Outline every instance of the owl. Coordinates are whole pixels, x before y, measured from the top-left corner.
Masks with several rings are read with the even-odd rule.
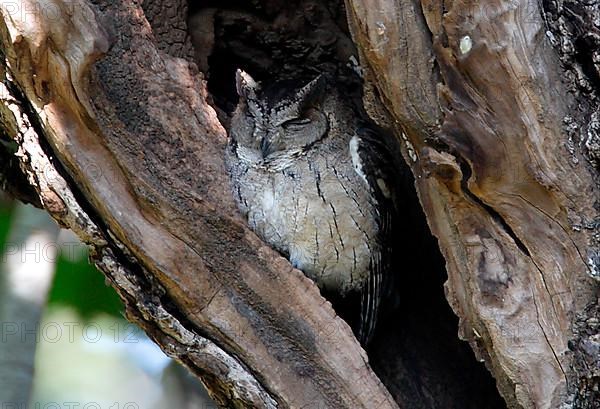
[[[236,83],[239,101],[231,120],[229,141],[225,156],[234,196],[251,229],[275,249],[287,257],[292,264],[315,282],[327,298],[350,300],[357,318],[349,320],[359,341],[365,345],[371,340],[377,320],[379,307],[389,285],[390,239],[394,210],[392,184],[387,170],[390,165],[389,154],[380,137],[341,93],[333,82],[321,75],[300,88],[280,84],[264,89],[248,74],[238,69]]]

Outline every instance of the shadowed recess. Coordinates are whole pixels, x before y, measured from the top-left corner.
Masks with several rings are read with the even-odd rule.
[[[369,347],[370,364],[397,401],[412,408],[506,408],[496,389],[494,380],[482,364],[478,363],[468,344],[458,339],[458,321],[445,299],[443,285],[447,278],[443,258],[430,232],[416,195],[412,175],[397,150],[392,152],[402,176],[397,184],[403,199],[400,204],[401,226],[394,239],[394,271],[395,281],[392,298],[385,306],[373,341]],[[234,77],[236,69],[241,68],[251,73],[253,77],[267,85],[277,80],[308,81],[323,72],[337,77],[355,104],[361,104],[362,88],[356,63],[358,56],[348,31],[343,1],[262,0],[253,2],[235,1],[207,1],[200,5],[190,2],[189,29],[195,48],[195,61],[208,78],[208,87],[222,123],[227,127],[231,113],[237,102]],[[333,302],[339,314],[345,316],[346,304]]]

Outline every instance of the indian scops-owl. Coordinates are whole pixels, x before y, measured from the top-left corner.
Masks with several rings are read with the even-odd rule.
[[[331,82],[320,76],[303,87],[291,89],[279,86],[272,90],[264,89],[245,72],[238,70],[236,80],[239,102],[231,120],[230,140],[226,153],[226,161],[236,199],[251,228],[264,240],[288,258],[292,264],[315,282],[325,294],[334,294],[342,298],[354,296],[360,312],[354,331],[360,341],[365,345],[373,335],[379,307],[388,283],[390,250],[389,238],[393,216],[392,182],[387,175],[386,151],[378,135],[357,113],[348,99],[344,98]]]

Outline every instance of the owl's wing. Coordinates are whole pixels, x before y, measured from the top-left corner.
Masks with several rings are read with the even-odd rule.
[[[379,251],[372,251],[368,279],[361,292],[361,311],[359,333],[359,339],[365,346],[373,336],[378,316],[380,304],[391,288],[391,280],[392,234],[396,211],[395,166],[389,149],[383,139],[384,135],[368,127],[362,127],[357,130],[358,142],[358,155],[360,160],[362,172],[370,187],[372,196],[377,210],[378,235],[377,239]]]

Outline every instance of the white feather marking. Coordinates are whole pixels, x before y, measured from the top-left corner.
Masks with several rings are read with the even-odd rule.
[[[353,166],[357,174],[363,179],[365,183],[369,186],[367,178],[362,169],[362,165],[358,151],[359,145],[359,139],[357,136],[353,136],[349,143],[349,148]]]
[[[267,211],[271,210],[274,206],[275,204],[275,200],[273,192],[270,190],[265,190],[263,193],[262,202],[263,208],[266,212]]]
[[[312,261],[312,256],[306,249],[296,245],[291,245],[289,249],[289,258],[291,263],[293,267],[305,271],[307,266],[310,266]],[[309,276],[311,275],[307,272],[304,273]]]

